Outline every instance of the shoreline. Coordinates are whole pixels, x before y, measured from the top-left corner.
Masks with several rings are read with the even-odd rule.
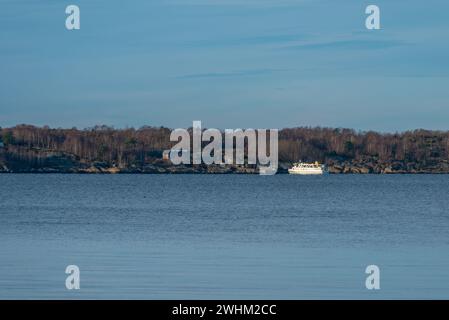
[[[34,170],[6,171],[0,171],[0,175],[5,175],[20,174],[18,175],[37,174],[41,175],[50,174],[73,175],[259,175],[259,171],[247,172],[208,172],[200,171],[184,170],[165,172],[154,172],[134,170],[136,171],[126,170],[116,172],[100,171],[67,171],[43,169],[36,169]],[[449,175],[449,172],[431,171],[416,171],[414,172],[330,172],[318,176],[328,175]],[[292,175],[283,170],[277,172],[276,175]],[[303,174],[298,176],[304,176]]]

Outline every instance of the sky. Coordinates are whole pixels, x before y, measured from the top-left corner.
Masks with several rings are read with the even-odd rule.
[[[193,120],[201,120],[205,128],[278,128],[302,126],[342,127],[390,132],[421,128],[449,130],[449,2],[441,0],[167,0],[137,0],[131,1],[107,0],[0,0],[0,127],[8,127],[23,123],[41,126],[85,128],[101,124],[117,127],[164,126],[172,128],[190,127]],[[71,4],[79,5],[81,13],[81,30],[65,29],[65,7]],[[365,8],[372,3],[380,7],[381,30],[367,30],[365,26]]]

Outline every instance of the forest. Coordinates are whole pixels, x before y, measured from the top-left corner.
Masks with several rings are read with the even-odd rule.
[[[9,128],[0,128],[0,172],[141,172],[145,173],[186,172],[207,172],[220,173],[236,172],[253,173],[249,166],[221,168],[204,168],[200,166],[189,168],[175,168],[167,161],[163,159],[163,151],[171,148],[177,142],[170,142],[171,128],[145,126],[137,129],[133,128],[116,129],[108,126],[97,126],[85,129],[39,127],[30,125],[19,125]],[[279,129],[279,152],[280,172],[284,172],[293,162],[304,161],[318,161],[327,165],[331,173],[449,173],[449,131],[431,131],[422,129],[397,133],[382,133],[371,131],[358,131],[342,128],[308,127]]]

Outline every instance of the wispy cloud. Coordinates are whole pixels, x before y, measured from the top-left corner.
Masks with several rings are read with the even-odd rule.
[[[268,7],[291,6],[299,5],[305,3],[309,3],[313,0],[168,0],[164,1],[168,4],[179,5],[190,5],[213,6],[237,6]]]
[[[363,50],[367,50],[384,49],[401,46],[408,45],[405,42],[397,40],[382,40],[352,39],[350,40],[342,40],[322,42],[317,42],[298,44],[287,46],[285,46],[281,49],[294,50],[318,50],[323,49],[327,50],[332,49]]]
[[[226,72],[218,72],[196,73],[183,75],[176,77],[179,79],[202,79],[223,78],[230,78],[237,77],[254,76],[267,75],[271,74],[275,72],[286,71],[283,69],[251,69],[247,70],[242,70]]]
[[[308,35],[302,34],[276,34],[272,35],[264,35],[248,37],[238,37],[218,38],[202,40],[190,41],[186,43],[186,45],[196,47],[216,47],[239,46],[266,45],[273,44],[285,44],[306,39]]]

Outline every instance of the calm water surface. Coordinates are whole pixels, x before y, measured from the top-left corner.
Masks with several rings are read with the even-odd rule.
[[[38,175],[2,174],[0,178],[0,298],[65,298],[210,299],[251,299],[354,298],[367,299],[390,298],[449,298],[449,175],[334,175],[311,177],[280,175],[272,176],[226,175]],[[72,263],[81,268],[81,291],[68,291],[65,287],[65,267]],[[365,267],[372,263],[381,268],[381,289],[376,291],[365,290]]]

